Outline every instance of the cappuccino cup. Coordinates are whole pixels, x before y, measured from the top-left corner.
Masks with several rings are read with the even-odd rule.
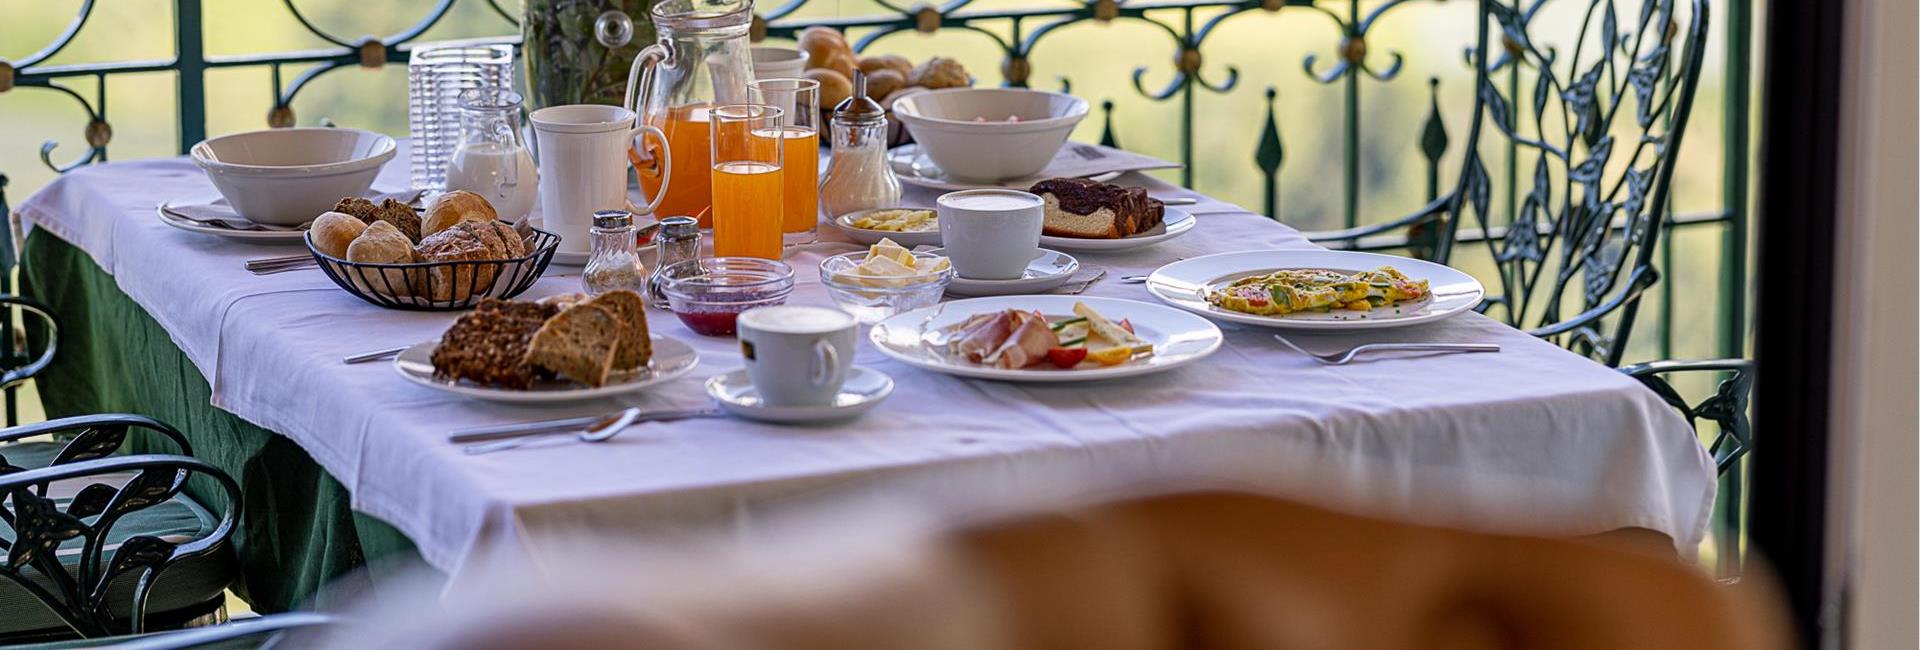
[[[981,280],[1010,280],[1022,278],[1031,261],[1039,255],[1039,244],[1044,218],[1044,201],[1036,195],[1024,191],[1005,189],[977,189],[946,193],[935,201],[943,246],[953,268],[960,277]]]
[[[833,404],[852,367],[857,343],[858,321],[854,316],[838,309],[801,305],[781,305],[753,309],[742,313],[737,319],[737,335],[748,376],[761,400],[769,406],[820,406]]]

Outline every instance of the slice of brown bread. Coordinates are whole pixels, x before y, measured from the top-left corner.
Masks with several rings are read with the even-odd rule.
[[[486,299],[473,312],[463,315],[446,331],[431,357],[436,378],[449,381],[463,379],[483,385],[493,385],[523,390],[531,387],[536,377],[534,368],[525,362],[526,350],[531,339],[547,320],[559,311],[558,307],[529,302],[517,302]]]
[[[525,359],[528,364],[551,371],[561,376],[592,387],[604,386],[612,366],[618,342],[619,319],[611,310],[591,305],[577,305],[549,318],[534,334],[527,348]]]
[[[650,336],[646,318],[644,301],[640,295],[630,290],[615,290],[580,303],[606,308],[619,318],[618,343],[614,360],[614,370],[627,371],[643,367],[647,364],[651,356]]]

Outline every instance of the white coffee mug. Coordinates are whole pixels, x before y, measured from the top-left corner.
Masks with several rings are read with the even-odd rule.
[[[602,210],[627,210],[639,216],[651,215],[665,194],[671,168],[665,133],[650,125],[636,125],[634,113],[622,107],[599,105],[565,105],[540,109],[531,114],[536,143],[539,181],[538,199],[543,227],[561,237],[556,250],[573,253],[590,252],[589,230],[594,212]],[[658,139],[663,157],[662,169],[669,170],[662,180],[661,189],[643,208],[631,204],[627,199],[628,150],[644,135]]]
[[[1008,280],[1022,278],[1031,261],[1039,255],[1039,244],[1044,218],[1044,202],[1039,196],[1024,191],[1005,189],[978,189],[946,193],[935,201],[943,247],[956,273],[962,278],[982,280]]]
[[[799,78],[804,73],[808,57],[807,53],[798,49],[767,46],[753,46],[750,51],[754,79]]]
[[[742,313],[737,320],[737,335],[748,375],[762,402],[772,406],[819,406],[832,404],[852,368],[857,342],[858,320],[850,314],[833,308],[801,305],[781,305],[753,309]]]

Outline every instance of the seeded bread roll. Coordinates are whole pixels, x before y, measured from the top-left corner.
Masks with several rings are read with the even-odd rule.
[[[393,199],[384,199],[373,213],[372,219],[390,223],[412,242],[417,243],[422,239],[421,226],[421,219],[411,206]]]
[[[580,304],[605,308],[619,318],[618,340],[613,366],[615,370],[626,371],[644,367],[651,358],[651,348],[644,301],[638,293],[628,290],[615,290],[590,299]]]
[[[561,376],[591,387],[603,386],[613,366],[619,338],[620,320],[609,309],[583,304],[574,306],[547,320],[529,342],[525,359],[527,364],[553,372]]]
[[[428,206],[423,217],[422,236],[430,236],[462,222],[475,221],[486,223],[494,222],[497,218],[495,208],[481,196],[464,190],[457,190],[438,195]]]
[[[504,247],[496,238],[490,243],[471,229],[455,227],[428,237],[414,250],[419,262],[484,261],[506,259]],[[494,264],[460,264],[445,266],[431,267],[424,270],[431,299],[437,301],[463,301],[474,294],[488,291],[498,270]]]
[[[328,256],[345,259],[348,248],[369,226],[354,216],[345,213],[329,211],[321,215],[313,223],[309,230],[309,235],[315,247]]]

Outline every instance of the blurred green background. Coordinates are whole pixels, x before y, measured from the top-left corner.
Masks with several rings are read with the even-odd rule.
[[[1262,179],[1252,159],[1268,108],[1264,91],[1272,87],[1286,158],[1280,174],[1280,219],[1302,229],[1339,227],[1343,213],[1344,82],[1322,85],[1302,69],[1306,56],[1319,54],[1321,69],[1338,57],[1341,34],[1332,20],[1312,8],[1288,7],[1275,12],[1248,11],[1225,21],[1203,45],[1202,78],[1218,84],[1237,68],[1240,83],[1228,93],[1199,90],[1193,104],[1194,188],[1257,211],[1264,205]],[[1473,2],[1414,2],[1394,9],[1372,28],[1368,61],[1383,69],[1395,52],[1405,58],[1404,69],[1392,81],[1361,81],[1360,204],[1363,221],[1400,215],[1425,201],[1425,169],[1416,145],[1430,107],[1428,78],[1439,80],[1439,107],[1453,141],[1441,171],[1443,189],[1451,183],[1471,104],[1470,71],[1462,53],[1473,39]],[[1113,129],[1124,148],[1178,160],[1182,101],[1149,99],[1133,87],[1134,69],[1144,68],[1143,86],[1154,91],[1173,79],[1178,42],[1164,29],[1137,19],[1080,22],[1046,37],[1032,53],[1031,86],[1056,90],[1070,80],[1073,92],[1094,102],[1114,101]],[[1627,360],[1720,355],[1718,277],[1727,266],[1721,255],[1724,224],[1681,228],[1672,238],[1674,266],[1663,277],[1676,293],[1670,322],[1657,300],[1647,300]],[[55,176],[37,159],[44,140],[60,143],[52,158],[63,163],[83,153],[86,114],[71,98],[45,89],[20,87],[0,94],[0,167],[12,180],[6,196],[16,204]],[[177,100],[172,73],[110,76],[104,104],[98,103],[91,77],[64,81],[103,110],[113,129],[113,160],[177,155]],[[380,69],[343,68],[317,78],[292,102],[298,124],[332,123],[406,135],[405,65],[390,64]],[[1722,210],[1725,22],[1715,23],[1702,87],[1675,182],[1675,206],[1681,214]],[[99,6],[77,37],[49,65],[171,58],[173,7],[169,0],[116,0]],[[332,47],[300,26],[281,3],[258,0],[204,0],[205,46],[209,56],[295,51]],[[267,66],[214,69],[207,74],[207,131],[210,136],[265,127],[273,98]],[[433,9],[432,0],[298,0],[298,6],[318,27],[347,40],[399,32]],[[982,33],[945,28],[931,35],[907,31],[884,36],[867,51],[901,53],[916,61],[935,54],[958,58],[982,84],[1000,84],[1001,50]],[[0,59],[19,59],[47,45],[73,17],[81,0],[0,0]],[[418,42],[510,34],[516,31],[483,1],[462,0]],[[869,0],[813,0],[792,17],[867,16],[888,11]],[[1537,34],[1576,33],[1585,2],[1552,5],[1535,20]],[[1074,6],[1067,3],[979,0],[965,11]],[[1097,141],[1103,124],[1097,115],[1083,123],[1076,139]],[[1179,9],[1150,11],[1149,18],[1180,29]],[[1467,269],[1485,272],[1485,259],[1469,253],[1456,261]],[[1007,36],[1008,21],[983,22],[981,27]],[[1320,6],[1345,16],[1349,5],[1330,1]],[[1499,157],[1488,158],[1497,182],[1504,178]],[[1637,15],[1638,2],[1624,0],[1622,16]],[[1195,26],[1221,10],[1196,10]],[[304,68],[289,65],[282,74],[289,81]],[[1178,183],[1178,171],[1159,175]],[[501,3],[517,14],[517,1]]]

